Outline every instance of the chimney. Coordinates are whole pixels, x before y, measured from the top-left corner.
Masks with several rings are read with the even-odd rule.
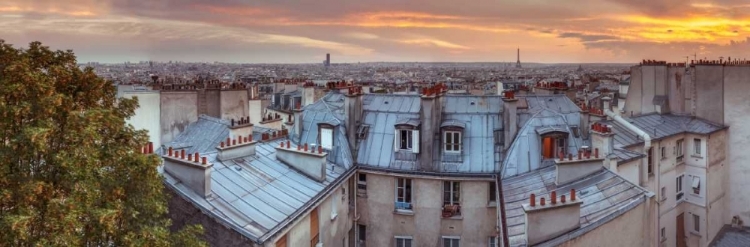
[[[255,97],[248,100],[248,117],[249,117],[252,124],[259,124],[262,120],[263,122],[263,110],[262,101],[259,97]]]
[[[251,117],[241,117],[243,118],[235,119],[230,119],[230,124],[229,129],[230,133],[230,137],[245,136],[252,135],[253,131],[253,126],[255,125],[251,123],[250,118]]]
[[[545,198],[540,196],[539,203],[535,202],[536,196],[531,194],[529,203],[522,204],[525,214],[525,228],[527,244],[530,246],[544,242],[576,229],[580,227],[580,220],[582,200],[575,197],[575,190],[571,189],[569,195],[560,195],[558,201],[556,190],[549,195],[550,199],[550,203],[545,203]]]
[[[213,163],[207,163],[206,157],[202,157],[196,152],[194,156],[190,155],[194,159],[187,159],[188,156],[185,156],[185,150],[178,152],[170,147],[167,155],[162,156],[164,163],[164,171],[174,177],[196,193],[204,197],[208,197],[211,193],[211,174]]]
[[[284,90],[285,94],[288,93],[292,92],[297,90],[297,83],[295,82],[286,82],[284,86]]]
[[[358,125],[361,120],[362,112],[362,99],[363,95],[361,87],[350,87],[346,90],[344,108],[345,106],[346,130],[349,144],[351,149],[356,148],[356,136]]]
[[[285,89],[285,83],[281,81],[276,81],[274,84],[274,93],[278,93]]]
[[[304,84],[303,88],[302,97],[302,106],[305,106],[313,104],[315,100],[315,87],[314,83],[310,82]]]
[[[583,139],[587,140],[589,137],[590,128],[589,119],[589,114],[588,107],[585,102],[580,105],[581,110],[580,113],[580,120],[579,131],[580,131],[583,138]]]
[[[514,95],[514,91],[505,91],[503,94],[503,114],[504,148],[507,150],[514,139],[517,132],[517,105],[518,99]]]
[[[419,169],[426,171],[433,171],[433,165],[434,149],[429,147],[433,147],[436,136],[439,136],[440,131],[439,126],[441,122],[442,104],[442,95],[445,91],[446,87],[442,84],[438,84],[431,87],[423,88],[421,96],[420,119],[420,128],[419,147],[424,147],[419,150]]]
[[[600,154],[605,157],[614,151],[614,138],[615,134],[612,132],[612,128],[611,126],[596,122],[591,127],[592,137],[591,141],[593,148],[598,149]]]
[[[608,96],[604,96],[601,98],[603,105],[602,111],[603,110],[608,110],[613,111],[612,108],[611,104],[612,102],[612,98]]]
[[[252,132],[251,134],[243,136],[228,137],[225,141],[220,142],[220,146],[216,147],[218,151],[217,159],[221,161],[225,161],[234,159],[242,157],[251,156],[255,155],[255,146],[257,143],[257,141],[253,140]]]
[[[317,181],[321,182],[325,181],[326,175],[325,169],[327,153],[323,152],[322,147],[318,146],[319,147],[308,146],[308,144],[304,144],[304,146],[291,147],[291,142],[287,140],[276,147],[276,158],[290,167],[300,172]]]
[[[299,137],[300,137],[304,129],[303,128],[303,111],[300,106],[296,106],[293,110],[292,131],[292,138],[299,138],[297,139],[295,140],[300,140]]]
[[[584,146],[579,149],[578,155],[568,154],[567,158],[564,153],[559,153],[557,159],[554,159],[555,163],[556,185],[562,185],[579,180],[580,179],[601,170],[604,166],[604,159],[598,148],[591,150]]]
[[[503,83],[502,81],[497,81],[496,84],[497,91],[497,95],[503,95],[504,90]]]

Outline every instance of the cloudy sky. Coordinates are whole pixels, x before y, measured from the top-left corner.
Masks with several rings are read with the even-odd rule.
[[[81,61],[115,62],[148,60],[165,61],[169,60],[268,63],[318,63],[330,52],[333,62],[403,61],[515,62],[516,48],[520,48],[522,62],[635,62],[645,58],[683,62],[688,55],[709,58],[728,57],[750,57],[750,1],[744,0],[182,0],[1,0],[0,5],[0,39],[17,46],[26,46],[28,42],[37,40],[56,49],[73,49]]]

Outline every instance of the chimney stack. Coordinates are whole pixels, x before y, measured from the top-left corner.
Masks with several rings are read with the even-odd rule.
[[[516,135],[518,130],[517,117],[517,105],[518,99],[514,97],[514,92],[510,91],[504,93],[503,102],[503,121],[504,143],[504,149],[507,150],[510,146]]]
[[[550,198],[551,203],[546,204],[544,198],[541,198],[539,205],[535,205],[535,195],[531,194],[529,204],[522,204],[524,210],[526,219],[525,224],[527,243],[530,246],[544,242],[576,229],[580,227],[581,206],[583,202],[575,197],[575,189],[570,190],[570,200],[566,200],[566,195],[561,195],[558,202],[557,191],[551,191]]]
[[[251,134],[244,136],[236,136],[231,138],[227,138],[227,141],[222,141],[218,147],[215,147],[218,151],[217,159],[221,161],[225,161],[247,156],[251,156],[255,155],[255,146],[258,142],[254,140],[251,132]]]
[[[441,96],[445,92],[446,88],[443,84],[439,84],[429,87],[423,88],[421,96],[420,119],[420,126],[419,147],[425,147],[419,150],[419,169],[426,171],[433,171],[433,165],[434,149],[428,147],[432,147],[437,133],[439,137],[439,128],[441,120],[442,108]]]
[[[313,179],[320,182],[325,181],[326,175],[325,169],[326,163],[326,156],[329,154],[324,152],[321,147],[308,149],[308,143],[305,143],[302,149],[299,145],[295,148],[291,147],[291,142],[287,141],[288,142],[281,142],[280,146],[276,146],[276,158],[283,163]]]
[[[195,154],[194,159],[185,159],[185,150],[180,150],[178,157],[177,152],[173,152],[172,147],[169,147],[169,154],[162,156],[164,163],[164,171],[174,177],[196,193],[204,197],[208,197],[211,193],[211,173],[213,164],[207,162],[206,157],[202,157],[197,153]]]
[[[349,144],[349,148],[353,149],[356,148],[356,137],[357,129],[361,120],[362,112],[362,101],[363,95],[361,87],[348,87],[345,91],[345,101],[344,106],[346,122],[345,121],[347,137]]]

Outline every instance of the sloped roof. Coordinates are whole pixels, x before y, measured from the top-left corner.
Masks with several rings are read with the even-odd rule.
[[[655,113],[628,118],[624,118],[628,121],[646,133],[649,134],[652,140],[656,140],[675,135],[685,133],[706,135],[727,128],[726,126],[708,121],[697,117],[668,114],[658,114]],[[604,121],[604,123],[613,126],[612,130],[615,134],[615,146],[626,147],[638,144],[643,143],[642,139],[634,133],[615,121]]]
[[[175,146],[181,143],[186,144],[191,152],[196,151],[207,157],[208,161],[214,165],[211,176],[211,189],[212,195],[208,198],[199,195],[174,177],[160,169],[160,173],[164,175],[166,184],[173,189],[181,196],[214,218],[243,235],[255,241],[265,241],[273,230],[285,226],[287,219],[294,217],[304,211],[306,206],[312,203],[337,181],[347,170],[332,163],[326,164],[326,180],[321,182],[311,179],[277,160],[275,156],[276,147],[286,138],[267,142],[257,142],[256,147],[256,155],[243,157],[227,161],[218,161],[215,146],[230,135],[226,121],[205,116],[201,116],[198,121],[193,123],[171,143],[165,146]],[[266,129],[256,127],[258,134]]]
[[[346,168],[354,166],[353,157],[349,148],[348,140],[346,136],[346,127],[343,107],[344,101],[344,96],[340,94],[327,94],[321,99],[310,105],[304,107],[302,117],[303,133],[293,133],[297,130],[292,130],[293,140],[296,143],[319,143],[318,136],[318,123],[325,123],[335,126],[333,148],[329,152],[328,158],[330,162],[340,165]]]
[[[646,200],[643,196],[648,192],[605,168],[584,178],[568,184],[560,185],[555,185],[556,175],[554,166],[544,168],[527,173],[511,178],[502,179],[509,241],[511,246],[527,246],[525,227],[525,213],[521,205],[528,203],[530,194],[534,193],[539,197],[547,197],[553,191],[557,191],[558,196],[565,195],[569,197],[570,189],[576,189],[578,200],[582,200],[580,221],[581,227],[562,236],[552,239],[540,244],[544,246],[554,246],[561,243],[562,239],[566,239],[566,235],[579,236],[605,223],[614,216],[623,214]]]

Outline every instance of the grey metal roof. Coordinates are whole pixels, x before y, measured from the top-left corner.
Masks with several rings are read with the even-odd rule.
[[[441,138],[437,138],[431,148],[434,148],[434,163],[431,169],[435,171],[451,173],[492,173],[498,171],[499,162],[502,158],[502,148],[494,143],[494,131],[502,127],[502,121],[500,117],[502,106],[502,99],[498,96],[462,96],[447,95],[442,96],[443,104],[443,119],[453,120],[457,123],[466,123],[462,137],[462,151],[459,155],[461,161],[443,159],[442,152]],[[421,99],[419,95],[364,95],[363,106],[363,117],[362,124],[369,125],[369,131],[365,139],[359,141],[359,148],[357,158],[357,164],[379,168],[413,171],[421,170],[416,164],[416,159],[410,160],[400,160],[395,158],[394,145],[395,124],[402,119],[419,119],[420,103]],[[396,104],[400,106],[392,107]]]
[[[657,105],[664,105],[668,100],[668,96],[664,95],[654,95],[652,102],[652,104]]]
[[[656,140],[667,137],[684,133],[699,134],[706,135],[726,128],[728,127],[695,117],[669,114],[658,114],[654,113],[630,118],[624,118],[640,129],[650,135],[652,140]],[[626,147],[644,142],[640,137],[615,121],[604,121],[604,123],[613,126],[612,131],[616,133],[615,140],[615,146]]]
[[[618,165],[626,163],[643,158],[647,155],[633,151],[628,150],[626,149],[616,148],[613,150],[613,154],[618,158]]]
[[[535,96],[525,97],[529,107],[523,111],[519,110],[519,123],[520,127],[515,139],[508,150],[502,165],[502,177],[507,178],[545,167],[554,163],[544,161],[541,155],[541,150],[540,135],[547,133],[537,133],[537,128],[553,128],[568,133],[568,140],[567,153],[576,154],[581,146],[590,144],[589,140],[583,140],[581,134],[577,137],[571,134],[571,127],[580,125],[580,108],[564,95],[550,95],[548,96]]]
[[[714,238],[714,240],[708,246],[715,247],[750,247],[750,229],[744,227],[736,228],[729,225],[724,225]]]
[[[564,235],[540,244],[553,246],[561,242],[555,240],[567,239],[572,235],[579,236],[605,223],[614,216],[620,215],[624,213],[643,202],[647,191],[635,185],[606,169],[602,170],[577,181],[563,185],[555,185],[556,174],[554,165],[514,177],[502,179],[508,231],[510,246],[526,246],[525,215],[522,204],[528,203],[530,194],[534,193],[538,197],[548,198],[549,193],[556,190],[559,196],[564,195],[569,196],[570,189],[576,189],[577,197],[582,200],[580,221],[581,227]]]
[[[203,140],[209,143],[213,140],[223,140],[229,136],[228,126],[221,120],[203,116],[175,139],[181,142],[191,144],[190,150],[200,151],[214,165],[211,176],[211,188],[212,196],[205,198],[199,195],[169,174],[160,169],[165,178],[165,182],[184,198],[191,201],[194,205],[224,224],[230,226],[241,234],[253,240],[267,238],[272,229],[284,227],[285,220],[295,215],[321,193],[347,170],[331,163],[326,165],[326,180],[321,182],[311,179],[275,159],[275,149],[284,139],[279,139],[269,142],[256,144],[256,155],[243,157],[223,162],[216,159],[217,153],[213,144],[205,144]],[[171,146],[179,143],[174,142],[165,146]]]
[[[326,123],[335,126],[333,148],[329,152],[327,159],[331,162],[347,168],[354,166],[353,158],[346,135],[346,127],[343,107],[344,101],[343,95],[335,93],[330,93],[314,103],[303,108],[302,119],[303,129],[302,133],[295,133],[296,130],[292,130],[292,138],[295,143],[313,143],[320,144],[318,129],[318,123]]]
[[[546,126],[542,126],[536,127],[535,131],[536,131],[537,134],[541,135],[558,132],[559,133],[564,133],[568,134],[569,133],[566,126],[560,125],[550,125]]]
[[[400,118],[394,123],[397,125],[408,125],[416,127],[419,126],[420,122],[421,121],[417,118]]]

